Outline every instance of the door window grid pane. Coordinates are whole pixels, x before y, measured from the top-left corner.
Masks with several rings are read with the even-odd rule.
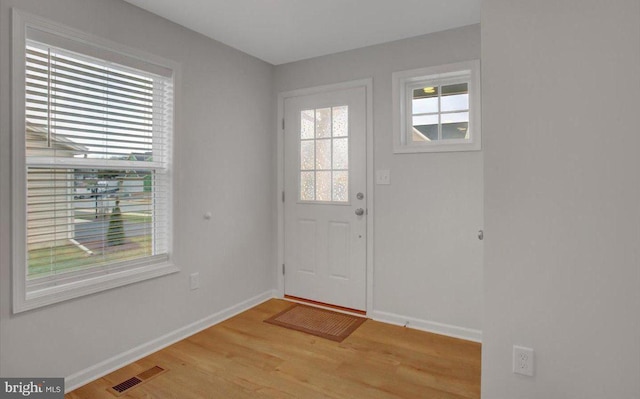
[[[305,110],[301,111],[300,141],[299,152],[300,161],[299,182],[299,197],[300,201],[321,202],[348,202],[348,165],[349,161],[348,140],[348,106],[337,106],[333,107]]]
[[[332,139],[319,139],[315,140],[316,150],[316,170],[331,170],[332,160],[333,153],[331,149]]]

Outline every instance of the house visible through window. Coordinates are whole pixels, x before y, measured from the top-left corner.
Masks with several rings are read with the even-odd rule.
[[[165,73],[159,74],[112,61],[130,58],[105,50],[106,60],[95,56],[104,50],[82,44],[90,55],[49,43],[71,43],[70,47],[76,50],[75,42],[66,38],[34,31],[35,38],[54,38],[48,41],[30,39],[28,28],[24,48],[25,59],[24,144],[25,191],[24,296],[24,302],[51,294],[50,303],[71,295],[64,290],[97,282],[107,286],[133,281],[124,277],[144,273],[156,275],[155,267],[169,264],[171,248],[170,234],[171,228],[170,199],[171,195],[170,162],[173,115],[173,76],[169,68],[155,68]],[[134,59],[128,64],[145,65]]]

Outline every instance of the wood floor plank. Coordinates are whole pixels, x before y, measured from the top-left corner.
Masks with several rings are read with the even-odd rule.
[[[344,341],[339,343],[266,323],[262,321],[292,305],[288,301],[273,299],[133,363],[65,395],[65,399],[115,399],[106,389],[156,365],[170,370],[127,392],[122,398],[164,398],[285,399],[340,399],[344,398],[401,399],[427,398],[434,399],[476,399],[480,397],[480,344],[368,320]]]

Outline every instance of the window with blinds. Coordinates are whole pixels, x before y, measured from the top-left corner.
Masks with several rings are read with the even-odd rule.
[[[166,261],[170,251],[170,163],[173,104],[173,76],[163,76],[27,39],[25,51],[25,140],[26,192],[26,269],[27,288],[35,290],[82,278],[129,269],[138,265]]]

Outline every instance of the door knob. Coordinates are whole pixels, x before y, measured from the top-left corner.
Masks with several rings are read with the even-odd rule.
[[[362,216],[364,214],[364,210],[363,208],[359,208],[355,210],[355,214],[358,216]]]

